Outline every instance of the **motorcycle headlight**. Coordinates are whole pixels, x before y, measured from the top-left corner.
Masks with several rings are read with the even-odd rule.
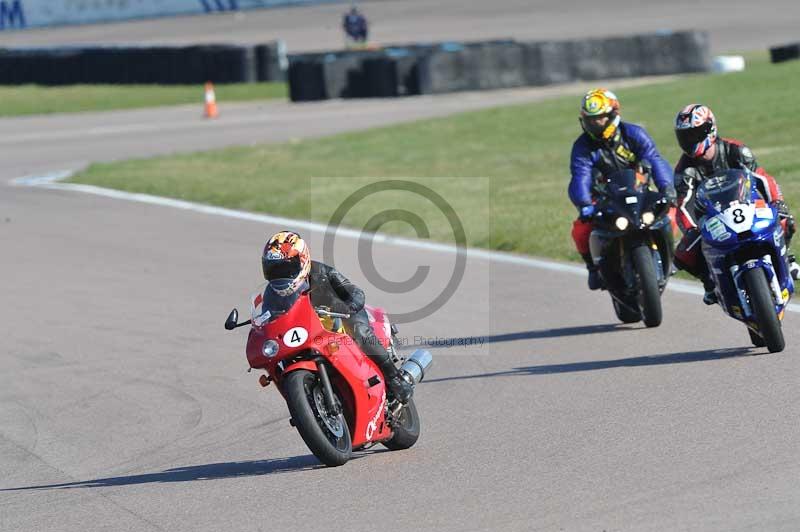
[[[615,226],[621,231],[623,231],[628,227],[629,223],[628,219],[624,217],[618,217],[615,222]]]
[[[266,340],[263,344],[262,348],[262,352],[265,357],[270,358],[274,357],[278,353],[279,347],[278,343],[273,340]]]
[[[643,213],[641,218],[644,225],[651,225],[655,220],[655,216],[653,212],[648,212]]]

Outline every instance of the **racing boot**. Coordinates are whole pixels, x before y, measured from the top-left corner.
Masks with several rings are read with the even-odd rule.
[[[588,286],[590,290],[598,290],[604,287],[597,267],[594,262],[590,253],[585,254],[581,254],[581,256],[585,262],[588,272]]]
[[[719,302],[715,292],[715,286],[714,282],[707,276],[702,279],[703,283],[705,292],[703,298],[703,302],[707,305],[713,305]]]
[[[788,255],[789,267],[789,272],[791,276],[794,280],[798,280],[800,277],[800,265],[797,264],[795,254]]]
[[[387,359],[380,366],[385,378],[388,389],[391,395],[401,403],[405,404],[412,398],[414,389],[413,385],[406,380],[401,373],[391,361]]]

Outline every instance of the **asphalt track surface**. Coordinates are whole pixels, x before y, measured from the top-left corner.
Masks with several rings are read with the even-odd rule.
[[[800,526],[800,461],[795,453],[800,399],[795,314],[786,316],[787,351],[772,356],[748,348],[745,329],[690,295],[668,292],[664,299],[666,321],[659,329],[617,325],[606,294],[589,293],[578,276],[470,257],[458,293],[431,318],[401,328],[408,344],[480,336],[484,344],[434,349],[436,369],[416,393],[425,428],[418,445],[406,452],[364,451],[342,469],[321,469],[289,424],[285,406],[276,390],[259,388],[256,375],[245,373],[244,332],[225,333],[221,324],[230,307],[242,304],[259,279],[258,250],[274,226],[70,192],[3,185],[0,201],[3,354],[0,368],[0,529],[9,531],[120,530],[368,530],[380,525],[395,530],[794,530]],[[124,130],[85,138],[80,129],[124,121],[131,113],[111,113],[103,120],[88,115],[75,124],[68,117],[32,118],[26,131],[17,119],[0,121],[0,143],[5,143],[2,179],[69,166],[79,161],[156,153],[166,134]],[[376,244],[375,262],[388,279],[406,279],[418,263],[432,266],[431,278],[419,289],[398,297],[370,287],[355,258],[355,241],[337,240],[336,265],[369,290],[370,301],[400,313],[425,304],[451,275],[453,255]],[[172,150],[205,148],[205,138],[173,134]],[[285,137],[300,135],[306,125],[302,121],[280,128]],[[10,139],[36,130],[42,137],[15,144]],[[321,250],[321,235],[310,233],[312,249]],[[162,116],[165,129],[176,119],[166,111]],[[64,139],[71,126],[76,139]]]
[[[798,41],[797,22],[800,18],[800,3],[793,0],[706,0],[702,1],[690,0],[607,0],[600,2],[588,2],[584,0],[403,0],[359,2],[370,21],[371,40],[377,43],[514,38],[525,40],[544,40],[648,32],[675,29],[701,29],[711,32],[713,52],[753,50]],[[290,52],[340,48],[344,44],[340,25],[341,16],[347,5],[339,3],[313,6],[161,19],[153,19],[106,25],[90,25],[66,28],[0,32],[0,46],[16,46],[105,43],[198,43],[223,42],[250,43],[284,39]]]
[[[616,324],[607,295],[586,291],[583,276],[469,256],[465,276],[455,296],[431,318],[402,326],[401,335],[410,345],[444,339],[483,337],[483,344],[434,348],[435,368],[416,394],[424,431],[416,447],[404,452],[366,451],[341,468],[322,469],[289,425],[285,405],[275,389],[258,387],[256,373],[246,374],[245,331],[225,332],[221,325],[230,307],[242,305],[259,279],[258,258],[263,239],[278,226],[77,193],[6,185],[10,178],[79,166],[85,162],[209,148],[216,145],[298,138],[441,113],[444,100],[452,111],[477,107],[485,96],[468,95],[387,103],[331,102],[291,108],[280,103],[224,108],[219,122],[202,122],[195,108],[0,120],[0,223],[2,298],[0,325],[0,530],[17,531],[421,530],[787,530],[800,529],[800,461],[797,444],[800,403],[796,312],[785,317],[786,352],[769,355],[751,348],[744,328],[691,295],[669,291],[664,296],[665,324],[654,330]],[[406,279],[418,264],[431,265],[431,276],[421,288],[399,297],[370,287],[356,259],[355,240],[337,240],[336,266],[367,289],[369,301],[400,313],[426,304],[451,275],[454,255],[376,243],[373,254],[380,271],[391,280]],[[308,233],[313,250],[321,249],[321,234]]]

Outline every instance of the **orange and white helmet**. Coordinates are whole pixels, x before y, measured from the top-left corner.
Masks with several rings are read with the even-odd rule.
[[[678,142],[683,152],[688,156],[694,158],[701,158],[717,140],[717,127],[715,117],[711,109],[704,105],[698,104],[689,104],[677,114],[675,122],[675,131]]]
[[[615,94],[609,90],[603,88],[599,88],[590,91],[585,94],[582,100],[579,120],[584,131],[595,140],[607,142],[613,140],[618,132],[621,119],[619,114],[620,104]],[[599,120],[608,116],[608,120],[604,122]]]
[[[269,282],[274,292],[281,296],[289,296],[298,290],[307,279],[311,268],[310,251],[305,241],[296,233],[289,231],[281,231],[272,236],[267,242],[262,253],[262,266],[264,277]]]

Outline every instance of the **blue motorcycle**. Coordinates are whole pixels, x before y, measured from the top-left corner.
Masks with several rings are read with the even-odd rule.
[[[753,344],[758,347],[767,347],[770,352],[781,352],[785,346],[781,325],[785,310],[794,291],[794,283],[789,271],[787,248],[777,209],[767,204],[756,186],[757,179],[749,170],[737,169],[722,172],[703,181],[697,191],[696,203],[699,213],[704,214],[700,219],[702,251],[716,286],[715,290],[720,304],[726,314],[746,324]]]

